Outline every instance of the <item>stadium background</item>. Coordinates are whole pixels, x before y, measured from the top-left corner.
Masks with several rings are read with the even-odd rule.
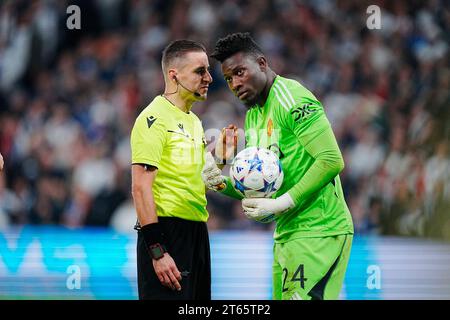
[[[250,31],[261,46],[276,73],[297,79],[309,87],[324,105],[344,156],[346,167],[341,176],[347,201],[355,223],[356,239],[342,297],[354,299],[413,298],[450,298],[449,264],[450,216],[450,159],[449,155],[450,115],[449,65],[450,9],[447,1],[291,1],[287,0],[155,1],[96,0],[88,1],[1,1],[0,8],[0,151],[5,159],[5,168],[0,177],[0,298],[135,298],[134,213],[130,191],[130,165],[129,134],[136,116],[163,88],[160,59],[162,48],[173,39],[188,38],[200,41],[211,51],[217,38],[234,31]],[[249,298],[266,299],[270,297],[271,225],[254,224],[242,217],[240,203],[208,192],[213,262],[213,298]],[[230,123],[243,127],[245,108],[228,92],[217,64],[211,59],[213,80],[207,101],[193,108],[203,121],[208,138]],[[68,30],[66,9],[73,3],[81,9],[81,30]],[[368,6],[374,4],[381,8],[381,29],[371,30],[367,28]],[[67,286],[68,268],[73,265],[80,267],[82,289],[69,290]],[[368,283],[373,265],[381,269],[381,288],[370,289]]]

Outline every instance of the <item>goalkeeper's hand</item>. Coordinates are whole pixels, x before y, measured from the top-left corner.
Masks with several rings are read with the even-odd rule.
[[[286,193],[281,196],[275,199],[261,198],[246,198],[242,200],[242,207],[246,216],[250,219],[263,223],[268,223],[274,221],[276,217],[284,213],[290,209],[294,207],[294,203],[292,199],[288,193]]]
[[[217,191],[225,188],[225,179],[223,175],[222,176],[222,171],[218,168],[216,164],[213,156],[210,151],[205,154],[205,164],[202,170],[201,175],[206,187],[211,190]]]

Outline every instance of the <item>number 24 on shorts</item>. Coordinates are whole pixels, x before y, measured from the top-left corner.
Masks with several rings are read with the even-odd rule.
[[[308,279],[304,277],[304,265],[300,264],[294,273],[292,277],[288,280],[289,274],[289,272],[287,268],[283,268],[283,283],[282,290],[283,292],[287,292],[289,290],[286,286],[286,281],[294,282],[298,281],[299,282],[302,289],[304,289],[305,283]]]

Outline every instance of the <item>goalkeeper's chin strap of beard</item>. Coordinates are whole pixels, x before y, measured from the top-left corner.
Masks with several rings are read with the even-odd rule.
[[[178,80],[176,76],[175,76],[172,78],[176,81],[177,85],[177,90],[175,92],[169,93],[165,93],[165,95],[170,95],[174,94],[178,92],[178,85],[179,85],[185,89],[187,91],[191,93],[195,96],[197,97],[201,97],[201,94],[196,91],[193,91],[187,88]]]

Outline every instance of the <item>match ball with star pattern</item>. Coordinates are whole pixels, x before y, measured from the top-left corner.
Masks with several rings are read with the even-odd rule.
[[[234,159],[230,169],[230,177],[234,187],[238,193],[247,198],[270,198],[282,185],[284,175],[282,169],[280,160],[275,153],[265,148],[253,147],[249,147],[238,153]]]

